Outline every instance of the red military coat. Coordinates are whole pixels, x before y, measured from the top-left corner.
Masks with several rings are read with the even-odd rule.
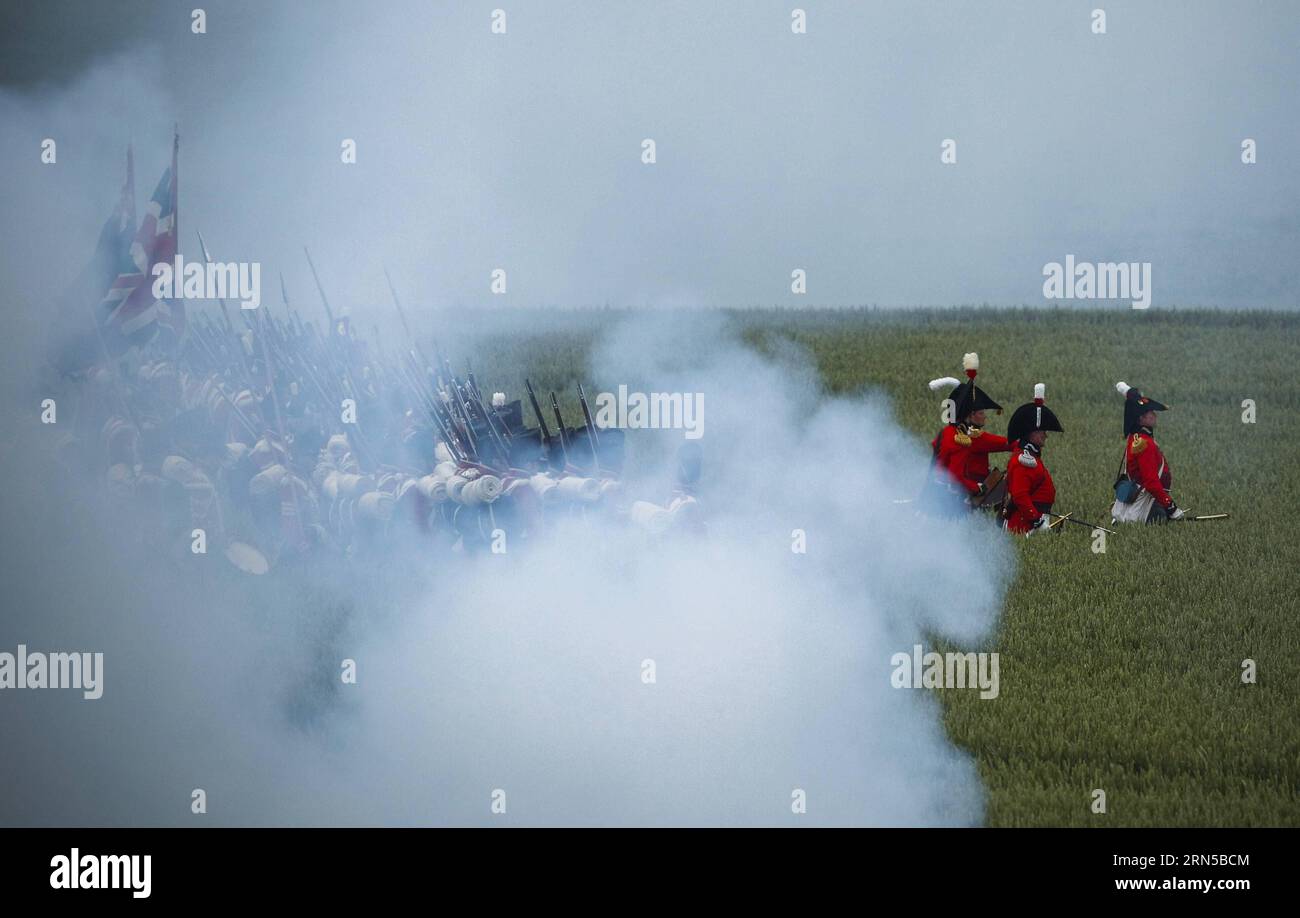
[[[1007,518],[1007,528],[1013,532],[1027,533],[1052,505],[1055,499],[1055,490],[1052,478],[1042,459],[1041,452],[1031,444],[1026,443],[1016,458],[1009,461],[1007,470],[1009,510]]]
[[[1168,509],[1174,502],[1168,492],[1172,482],[1171,470],[1150,430],[1145,427],[1130,436],[1126,445],[1126,469],[1128,477],[1152,495],[1160,507]]]
[[[978,428],[965,428],[959,425],[949,424],[931,441],[936,457],[936,466],[944,470],[940,475],[945,477],[945,483],[954,482],[970,494],[978,494],[980,486],[989,475],[989,453],[1010,451],[1010,445],[1006,439],[983,431]]]
[[[1011,444],[1007,439],[978,429],[973,429],[967,432],[970,439],[964,477],[966,481],[975,483],[978,492],[978,486],[987,479],[990,471],[990,454],[1011,451]]]

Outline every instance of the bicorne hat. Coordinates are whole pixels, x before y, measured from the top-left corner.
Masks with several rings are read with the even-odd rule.
[[[1148,411],[1161,411],[1168,410],[1167,406],[1145,396],[1137,389],[1121,381],[1116,384],[1117,391],[1125,397],[1124,416],[1124,433],[1126,437],[1138,431],[1141,427],[1138,419]]]
[[[1034,386],[1034,401],[1019,406],[1012,415],[1007,427],[1007,441],[1021,441],[1029,434],[1037,430],[1063,432],[1063,428],[1053,411],[1045,405],[1045,384],[1039,383]]]
[[[979,367],[979,358],[975,352],[964,354],[963,363],[965,374],[968,378],[966,383],[952,377],[944,377],[929,381],[929,387],[933,392],[949,386],[953,387],[948,397],[956,407],[956,420],[963,420],[975,411],[992,409],[1001,414],[1001,406],[975,385],[975,380]]]

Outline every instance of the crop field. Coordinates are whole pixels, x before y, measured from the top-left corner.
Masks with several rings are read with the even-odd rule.
[[[1300,562],[1295,529],[1300,502],[1300,455],[1291,421],[1300,416],[1300,320],[1280,313],[946,309],[920,311],[745,311],[725,315],[741,336],[761,350],[792,340],[814,361],[826,391],[849,396],[875,388],[889,395],[898,422],[925,444],[939,427],[937,398],[925,387],[929,378],[960,374],[961,354],[974,350],[982,356],[981,385],[1007,409],[987,427],[1001,434],[1011,412],[1041,380],[1067,432],[1053,435],[1044,454],[1058,489],[1057,510],[1108,526],[1113,481],[1123,448],[1122,401],[1113,384],[1122,378],[1169,405],[1155,431],[1174,471],[1174,498],[1191,513],[1231,513],[1226,521],[1121,528],[1099,549],[1088,529],[1066,525],[1055,535],[1017,543],[1020,565],[990,647],[1000,654],[1002,690],[996,701],[981,701],[976,692],[940,691],[949,738],[974,756],[988,794],[987,821],[992,826],[1300,826],[1300,610],[1295,579]],[[542,331],[529,333],[529,312],[500,312],[476,317],[499,345],[480,373],[519,392],[525,374],[542,386],[568,392],[574,379],[598,385],[586,372],[587,354],[599,331],[624,317],[614,311],[561,313]],[[1093,791],[1105,790],[1106,813],[1093,813]],[[1254,661],[1255,682],[1243,682],[1243,661]],[[1254,403],[1254,422],[1246,423],[1247,399]]]

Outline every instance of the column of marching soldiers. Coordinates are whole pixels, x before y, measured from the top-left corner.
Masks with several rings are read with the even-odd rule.
[[[933,461],[920,504],[926,512],[952,516],[973,509],[993,511],[1008,531],[1029,536],[1048,531],[1063,522],[1105,528],[1052,511],[1057,492],[1043,455],[1049,432],[1065,432],[1058,418],[1046,404],[1045,384],[1035,384],[1032,400],[1021,405],[1012,413],[1005,438],[985,430],[986,412],[1002,410],[976,383],[979,365],[978,353],[967,353],[962,360],[966,381],[944,376],[928,383],[931,391],[949,390],[945,405],[950,421],[931,441]],[[1158,414],[1168,408],[1121,380],[1115,388],[1123,398],[1124,449],[1115,484],[1115,499],[1111,509],[1111,523],[1143,523],[1226,518],[1226,514],[1190,517],[1172,500],[1172,470],[1154,436]],[[1010,453],[1005,471],[990,468],[990,455],[1003,452]]]
[[[241,570],[257,574],[307,557],[382,554],[413,538],[423,538],[437,551],[506,553],[569,518],[606,518],[637,527],[651,538],[704,529],[696,491],[701,456],[692,444],[678,452],[675,484],[661,503],[626,498],[620,479],[624,458],[624,431],[596,427],[580,384],[578,390],[584,424],[568,424],[553,391],[544,407],[529,381],[526,389],[536,427],[525,425],[522,400],[483,392],[473,371],[460,376],[438,352],[431,361],[418,345],[384,350],[378,336],[366,341],[346,314],[319,330],[286,305],[284,318],[265,308],[192,314],[180,348],[146,346],[128,360],[109,361],[69,378],[75,429],[59,439],[58,458],[64,466],[93,477],[106,475],[108,493],[118,509],[144,515],[140,528],[162,547],[182,551],[212,544]]]

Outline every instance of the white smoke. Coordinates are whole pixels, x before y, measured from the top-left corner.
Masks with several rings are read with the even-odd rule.
[[[3,648],[106,650],[104,700],[89,704],[52,692],[5,693],[6,716],[27,720],[6,773],[4,822],[614,825],[773,824],[966,825],[982,821],[983,795],[971,760],[944,738],[937,701],[926,692],[890,688],[891,656],[942,634],[969,648],[990,638],[1011,565],[1009,548],[985,521],[938,522],[892,501],[916,493],[928,462],[927,450],[892,423],[886,403],[869,395],[827,399],[798,353],[768,359],[733,341],[726,328],[699,317],[689,330],[659,319],[625,323],[600,346],[590,372],[597,383],[705,393],[709,413],[703,494],[710,534],[653,540],[623,525],[575,520],[532,546],[508,546],[507,554],[452,558],[416,547],[378,571],[359,558],[325,582],[264,578],[231,581],[198,564],[160,570],[129,568],[107,532],[79,532],[69,553],[29,566],[19,543],[7,563],[26,570],[23,611],[0,628]],[[635,495],[664,502],[663,482],[649,473],[628,484]],[[669,458],[681,432],[630,433],[654,441]],[[208,793],[208,814],[189,813],[190,790]],[[340,683],[342,659],[356,660],[357,685]],[[790,551],[795,528],[806,532],[807,554]],[[794,790],[806,793],[807,814],[790,811]],[[490,812],[495,790],[505,791],[506,813]]]

